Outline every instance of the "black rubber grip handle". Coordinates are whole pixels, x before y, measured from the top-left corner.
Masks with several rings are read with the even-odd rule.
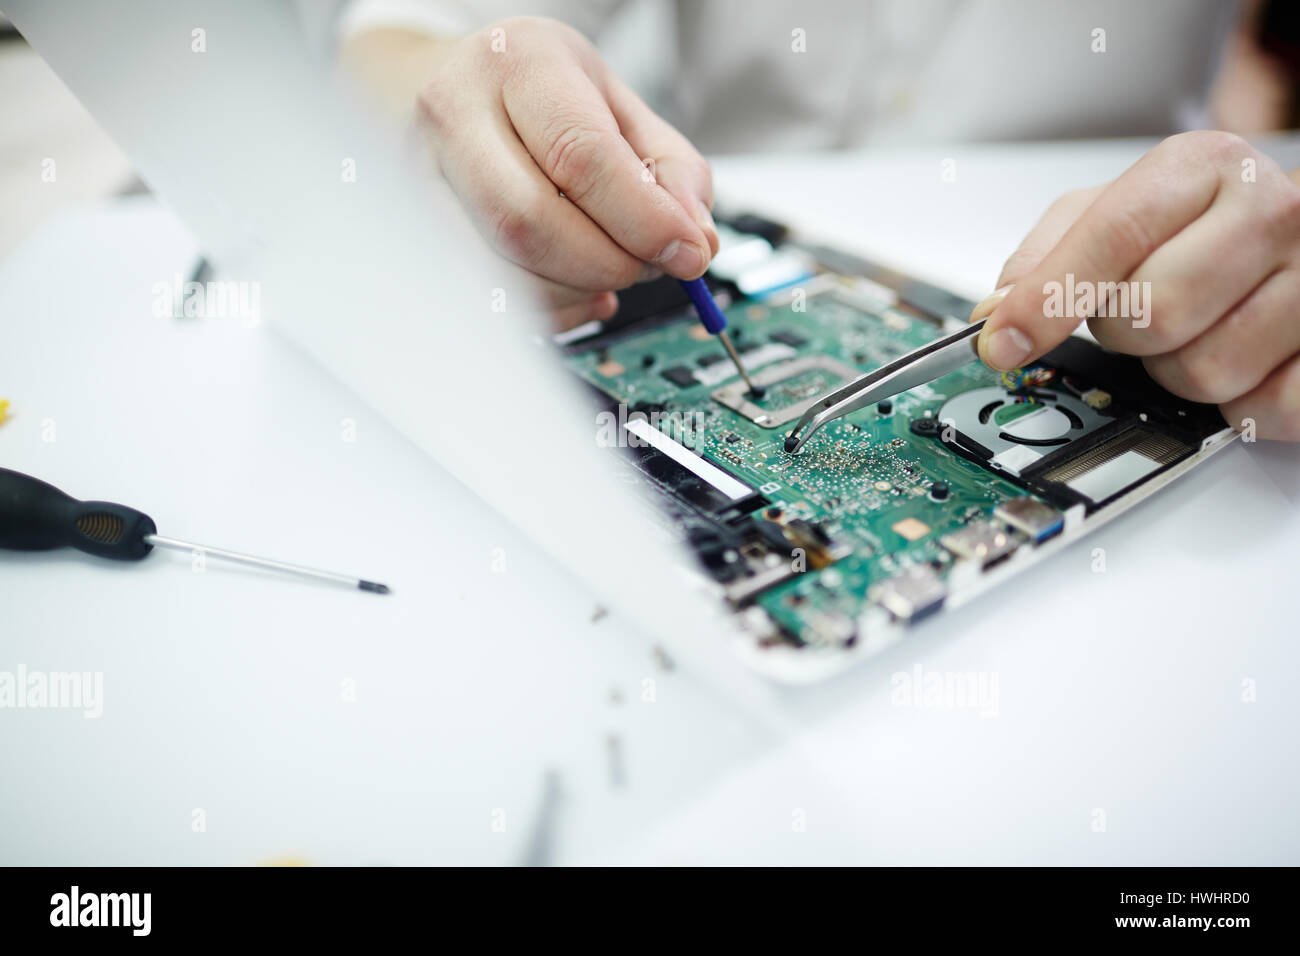
[[[114,503],[76,500],[49,484],[19,472],[0,468],[0,549],[35,551],[71,547],[101,557],[122,560],[140,560],[150,553],[153,546],[144,540],[145,536],[157,533],[155,523],[149,516],[137,510]]]

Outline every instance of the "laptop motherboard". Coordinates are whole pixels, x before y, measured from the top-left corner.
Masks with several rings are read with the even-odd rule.
[[[798,454],[787,454],[782,444],[800,415],[824,393],[950,331],[965,320],[974,305],[931,286],[827,249],[788,242],[778,225],[746,216],[732,222],[710,279],[727,315],[729,330],[761,394],[751,396],[717,341],[703,329],[671,279],[627,295],[616,319],[559,337],[568,365],[600,395],[598,441],[625,448],[642,484],[661,500],[664,529],[687,543],[725,598],[742,615],[759,648],[845,649],[883,642],[959,597],[982,590],[999,568],[1019,565],[1053,540],[1210,448],[1233,437],[1216,409],[1175,398],[1152,383],[1136,360],[1109,354],[1087,340],[1073,338],[1030,368],[1002,375],[978,363],[822,427]]]

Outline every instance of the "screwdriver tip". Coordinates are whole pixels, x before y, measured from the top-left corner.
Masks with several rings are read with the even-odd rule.
[[[380,594],[387,594],[391,593],[390,589],[387,585],[366,580],[361,580],[357,583],[359,589]]]

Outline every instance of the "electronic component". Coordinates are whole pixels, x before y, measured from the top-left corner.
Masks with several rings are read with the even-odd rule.
[[[810,355],[767,367],[751,376],[755,384],[767,391],[769,400],[760,405],[752,400],[743,381],[735,381],[714,391],[711,395],[717,402],[742,414],[752,422],[765,428],[776,428],[800,417],[825,391],[858,376],[857,369],[826,355]],[[787,404],[779,404],[783,398]]]
[[[683,366],[676,366],[662,370],[660,374],[678,387],[685,388],[697,384],[692,370]]]
[[[1008,390],[1014,391],[1032,387],[1043,387],[1055,378],[1055,370],[1040,365],[1036,365],[1025,369],[1014,369],[1006,371],[1001,374],[1001,381]]]
[[[788,228],[783,224],[752,213],[739,213],[730,218],[730,228],[736,232],[746,234],[759,236],[766,240],[771,247],[779,246],[785,239],[788,233]]]
[[[974,562],[986,569],[1009,556],[1018,546],[1022,539],[1014,532],[1006,531],[985,520],[977,520],[956,531],[942,536],[939,542],[958,558]]]
[[[824,529],[804,519],[794,519],[783,524],[766,518],[750,517],[729,529],[735,540],[734,550],[738,560],[743,562],[737,573],[730,576],[725,596],[734,606],[743,606],[761,592],[810,570],[822,569],[851,553],[850,545],[834,542]],[[795,549],[802,549],[804,560],[799,560]],[[769,515],[777,509],[769,509]]]
[[[933,418],[927,417],[922,417],[911,420],[909,424],[909,430],[914,434],[923,437],[933,437],[939,434],[940,428],[938,421]]]
[[[973,389],[951,397],[940,410],[938,417],[943,424],[951,424],[967,448],[975,452],[992,467],[1012,475],[1019,475],[1054,449],[1086,437],[1112,422],[1069,393],[1036,389],[1020,393],[993,387]],[[936,435],[940,428],[936,425],[926,431]]]
[[[936,501],[942,501],[948,498],[950,490],[949,484],[945,481],[934,481],[930,488],[930,497]]]
[[[932,568],[927,565],[913,565],[869,589],[868,597],[886,609],[897,620],[912,624],[939,609],[946,596],[946,587]]]
[[[805,337],[790,331],[781,330],[771,333],[769,337],[771,340],[777,342],[796,348],[802,347],[808,343]]]
[[[786,537],[797,547],[803,549],[806,555],[808,565],[815,569],[824,568],[847,552],[843,549],[836,549],[830,537],[824,529],[802,518],[797,518],[788,521],[785,526]]]
[[[733,501],[744,499],[752,494],[752,489],[720,469],[650,423],[646,418],[629,418],[623,426],[625,430],[688,470],[700,479]]]
[[[994,510],[994,518],[1024,533],[1036,544],[1060,532],[1064,526],[1063,515],[1056,509],[1031,497],[1025,496],[1001,503]]]
[[[800,635],[807,643],[818,645],[848,645],[856,638],[856,629],[852,620],[842,614],[813,611],[808,616],[805,626]]]
[[[1093,408],[1099,410],[1107,408],[1111,404],[1112,398],[1108,392],[1095,388],[1084,391],[1080,397],[1084,403]]]
[[[930,533],[930,526],[914,517],[909,517],[897,522],[891,526],[891,530],[909,541],[916,541]]]
[[[1044,471],[1041,475],[1042,481],[1064,485],[1095,504],[1108,500],[1132,485],[1192,452],[1190,447],[1172,436],[1157,433],[1146,427],[1136,426],[1071,460]]]

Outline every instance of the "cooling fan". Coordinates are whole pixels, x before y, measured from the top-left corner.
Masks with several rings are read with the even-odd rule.
[[[952,397],[939,411],[939,423],[951,426],[960,433],[964,445],[997,469],[1016,475],[1048,453],[1087,436],[1114,421],[1084,399],[1092,393],[1072,394],[1064,388],[1045,388],[1054,377],[1052,370],[1040,368],[1009,373],[1003,377],[1003,386],[977,388]]]

